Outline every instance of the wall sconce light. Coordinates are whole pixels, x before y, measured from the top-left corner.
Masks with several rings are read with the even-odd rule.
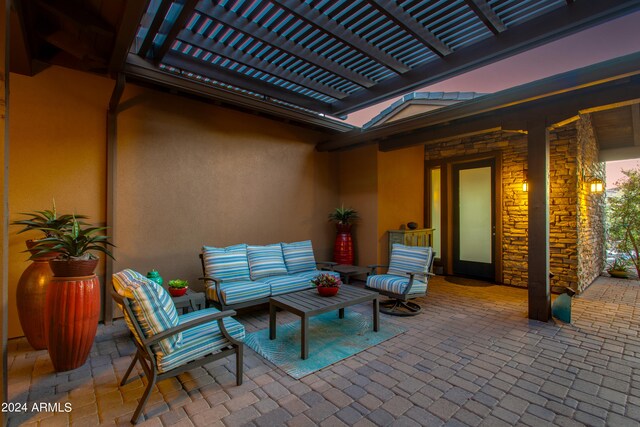
[[[603,192],[604,190],[604,184],[602,180],[598,178],[593,178],[589,181],[590,187],[590,192],[592,193],[599,194]]]
[[[524,169],[523,172],[523,176],[522,191],[524,192],[528,192],[528,182],[527,169]]]

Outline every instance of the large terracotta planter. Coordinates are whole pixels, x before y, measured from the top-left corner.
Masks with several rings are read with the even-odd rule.
[[[337,234],[334,247],[334,263],[352,265],[354,261],[354,253],[353,242],[351,232],[351,224],[336,224],[337,228]]]
[[[20,277],[16,291],[16,299],[19,318],[22,329],[30,345],[37,350],[41,350],[46,348],[45,330],[45,312],[46,294],[49,282],[53,275],[47,260],[36,260],[30,264]]]
[[[45,313],[46,293],[49,282],[53,275],[49,265],[48,260],[58,255],[52,253],[51,255],[37,259],[28,266],[22,274],[19,280],[16,291],[16,300],[19,319],[23,331],[30,345],[37,350],[41,350],[46,348],[44,312]],[[26,240],[27,249],[33,254],[35,251],[31,249],[38,243],[32,240]]]
[[[81,277],[52,277],[47,291],[45,316],[47,339],[47,346],[51,360],[56,371],[60,372],[75,369],[81,366],[85,363],[91,349],[96,333],[100,310],[100,284],[96,275]]]

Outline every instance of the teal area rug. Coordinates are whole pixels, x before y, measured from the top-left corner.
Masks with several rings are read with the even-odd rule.
[[[387,323],[381,318],[380,329],[377,333],[373,331],[371,315],[364,315],[354,312],[346,311],[344,319],[339,319],[337,311],[311,317],[309,321],[309,357],[305,360],[301,359],[301,342],[300,321],[277,325],[277,339],[270,341],[268,328],[246,335],[244,342],[248,346],[294,378],[301,378],[407,331],[407,329]]]

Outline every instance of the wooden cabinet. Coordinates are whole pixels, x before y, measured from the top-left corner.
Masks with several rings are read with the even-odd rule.
[[[432,246],[432,235],[434,229],[430,228],[425,229],[405,230],[388,230],[389,242],[389,255],[391,254],[392,246],[395,242],[409,246]]]

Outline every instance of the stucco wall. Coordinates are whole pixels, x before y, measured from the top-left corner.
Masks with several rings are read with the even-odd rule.
[[[106,200],[106,108],[114,83],[107,79],[58,67],[49,67],[33,77],[11,74],[10,85],[11,96],[9,201],[10,211],[10,220],[21,218],[18,213],[50,208],[54,197],[59,212],[84,214],[90,217],[89,221],[104,224]],[[9,337],[22,336],[17,314],[15,298],[16,286],[20,276],[29,263],[27,254],[23,253],[25,239],[37,237],[37,233],[15,234],[20,228],[11,226],[9,238]],[[102,284],[104,271],[102,264],[98,270]]]
[[[377,147],[371,145],[352,150],[338,153],[339,159],[339,197],[336,206],[352,207],[358,211],[360,218],[353,230],[353,234],[355,249],[355,265],[362,265],[376,264],[378,260],[378,209],[379,203],[377,195],[378,187],[378,160]]]
[[[188,99],[128,86],[123,99],[124,110],[118,116],[117,178],[115,215],[117,227],[114,237],[117,259],[115,270],[128,267],[144,272],[156,267],[165,279],[185,278],[199,288],[197,277],[202,276],[198,256],[202,245],[225,246],[240,243],[263,244],[311,239],[318,261],[331,259],[334,231],[326,216],[337,204],[337,160],[334,154],[315,152],[315,145],[320,135],[301,128]]]
[[[387,264],[389,260],[388,241],[388,235],[387,230],[396,230],[402,225],[412,221],[418,223],[420,229],[424,227],[424,146],[418,146],[399,150],[378,153],[378,263]]]

